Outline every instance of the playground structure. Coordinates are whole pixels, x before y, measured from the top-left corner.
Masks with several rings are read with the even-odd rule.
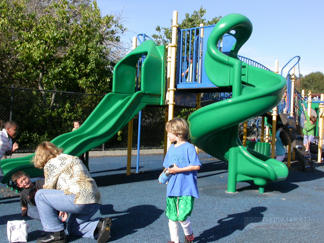
[[[309,91],[306,97],[304,89],[300,94],[295,88],[296,77],[295,72],[295,67],[299,65],[300,57],[296,56],[286,63],[281,72],[282,76],[285,68],[294,60],[296,61],[289,69],[286,76],[287,84],[287,95],[286,99],[282,99],[280,103],[266,116],[262,116],[261,138],[259,139],[260,143],[253,144],[253,146],[263,148],[270,142],[269,138],[271,135],[276,133],[276,125],[278,124],[282,125],[289,137],[288,139],[289,143],[287,147],[287,166],[291,167],[291,161],[297,159],[300,171],[306,171],[307,168],[314,169],[314,163],[322,163],[323,131],[324,94],[317,95],[315,98],[311,91]],[[302,130],[304,126],[305,118],[304,112],[301,108],[302,102],[307,108],[308,117],[312,115],[318,118],[316,126],[315,144],[311,144],[310,156],[305,154],[303,143],[303,134]],[[271,140],[271,156],[273,159],[275,150],[275,141]],[[269,154],[270,150],[270,146],[267,146],[262,153],[265,154]],[[276,73],[279,73],[279,63],[276,61]],[[243,137],[243,144],[246,144],[246,127],[245,129],[245,134]],[[264,131],[266,128],[266,133],[264,136]],[[271,139],[275,139],[273,135]]]
[[[295,90],[294,85],[291,85],[291,89],[289,93],[293,94],[287,100],[287,105],[291,107],[286,113],[284,112],[280,114],[280,119],[285,126],[285,128],[289,135],[290,139],[290,143],[288,146],[288,168],[290,165],[290,160],[296,157],[300,164],[300,170],[304,171],[308,168],[313,169],[315,163],[322,163],[323,132],[323,119],[324,105],[323,107],[324,99],[324,95],[322,94],[320,95],[320,99],[313,100],[311,91],[308,92],[308,96],[303,95],[306,93],[302,89],[302,94]],[[303,143],[303,135],[302,130],[304,126],[305,118],[304,112],[301,108],[303,103],[307,108],[307,113],[310,118],[311,115],[318,118],[316,122],[315,139],[315,143],[311,145],[310,154],[305,154]],[[292,75],[292,84],[294,83],[294,77],[296,76]]]
[[[249,38],[252,32],[252,23],[245,16],[238,14],[231,14],[222,18],[215,26],[205,26],[181,31],[178,37],[177,18],[176,10],[173,15],[172,36],[172,41],[167,47],[167,60],[164,46],[158,46],[151,40],[146,40],[127,55],[115,66],[114,71],[112,92],[105,96],[79,129],[59,136],[51,141],[58,146],[63,148],[65,153],[78,156],[107,141],[123,127],[128,123],[132,128],[131,119],[147,105],[166,106],[167,110],[167,120],[172,119],[176,97],[186,97],[185,105],[190,104],[200,108],[191,114],[188,120],[189,124],[191,141],[199,148],[211,155],[228,163],[228,170],[229,176],[227,193],[236,193],[236,183],[240,181],[253,181],[259,188],[259,192],[263,194],[265,185],[271,181],[275,182],[285,180],[288,175],[288,169],[285,164],[248,148],[243,145],[238,137],[238,124],[256,116],[260,116],[268,112],[280,102],[286,82],[283,77],[248,59],[238,56],[239,50]],[[31,163],[33,155],[20,158],[2,160],[1,165],[4,175],[2,183],[9,183],[11,175],[18,170],[23,170],[32,177],[43,176],[42,170],[35,169]],[[202,93],[212,93],[227,92],[231,93],[221,101],[209,100],[203,108],[201,100]],[[135,86],[136,73],[140,73],[140,83]],[[137,70],[138,59],[142,59],[140,70]],[[127,173],[130,173],[130,160],[128,160]],[[182,74],[188,70],[187,76]],[[165,78],[165,67],[167,71]]]

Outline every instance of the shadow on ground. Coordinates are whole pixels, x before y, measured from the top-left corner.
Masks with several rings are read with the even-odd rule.
[[[290,170],[289,168],[289,174],[286,180],[278,182],[270,182],[265,188],[265,192],[269,192],[278,191],[282,193],[287,193],[298,188],[300,186],[296,183],[302,182],[313,181],[320,179],[324,177],[324,172],[317,167],[324,166],[324,165],[316,165],[314,169],[304,172],[300,171],[298,168],[299,165],[297,163],[293,163],[292,162]],[[236,191],[254,190],[258,190],[258,187],[251,181],[250,180],[250,185],[239,189]]]
[[[113,205],[108,204],[106,205],[102,205],[100,209],[101,216],[106,216],[114,214],[118,215],[111,217],[112,221],[111,232],[111,237],[109,240],[109,242],[117,241],[124,237],[132,234],[136,232],[140,229],[144,228],[150,225],[159,218],[164,211],[160,209],[153,205],[145,205],[135,206],[130,208],[125,211],[118,212],[113,209]],[[68,237],[69,243],[80,238],[69,236]]]
[[[103,171],[98,171],[90,173],[94,179],[99,187],[124,184],[129,183],[140,182],[144,181],[157,180],[162,171],[162,167],[158,170],[148,170],[137,174],[133,173],[127,177],[126,172],[126,167],[121,167],[112,171],[116,172],[114,174],[108,175],[97,175],[103,173],[107,173],[107,170]],[[213,162],[203,163],[202,167],[198,174],[198,178],[208,177],[219,174],[223,173],[227,173],[227,164],[223,162],[219,161],[211,161]],[[201,174],[204,173],[212,172],[214,171],[215,173],[203,175]],[[116,174],[118,171],[122,172]],[[140,167],[141,170],[144,167]],[[136,168],[131,168],[134,169]]]
[[[253,223],[257,223],[261,222],[264,216],[262,213],[268,209],[265,207],[254,207],[249,210],[250,211],[235,214],[231,214],[224,218],[218,220],[219,224],[209,229],[202,232],[199,236],[195,238],[195,242],[205,243],[208,242],[215,242],[234,233],[234,232],[238,230],[242,231],[248,224]]]

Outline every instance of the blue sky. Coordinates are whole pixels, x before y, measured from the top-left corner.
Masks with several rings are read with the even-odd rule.
[[[239,13],[244,15],[249,18],[253,25],[253,31],[251,37],[241,49],[239,55],[245,56],[262,64],[273,70],[275,69],[275,61],[278,60],[280,69],[292,58],[296,56],[300,56],[300,72],[304,76],[317,71],[324,73],[324,50],[323,46],[324,40],[324,0],[267,0],[209,0],[205,1],[183,0],[166,0],[162,1],[148,0],[96,0],[103,16],[109,14],[117,15],[121,15],[123,23],[128,30],[122,40],[130,43],[133,36],[142,33],[149,35],[149,36],[156,33],[155,29],[157,25],[164,27],[170,27],[173,11],[178,11],[178,22],[180,23],[185,17],[186,12],[190,14],[202,7],[208,11],[204,16],[206,20],[210,20],[214,17],[224,16],[231,13]],[[299,72],[297,67],[296,74],[298,75]]]

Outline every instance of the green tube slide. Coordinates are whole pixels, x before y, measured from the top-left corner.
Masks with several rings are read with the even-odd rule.
[[[238,181],[248,181],[252,180],[259,188],[260,193],[264,193],[264,186],[271,181],[275,182],[285,180],[288,175],[288,168],[284,163],[255,152],[244,147],[238,137],[238,124],[251,118],[264,114],[270,110],[280,102],[286,82],[284,78],[272,72],[254,67],[243,63],[237,58],[237,53],[242,46],[248,39],[252,32],[252,24],[245,16],[238,14],[232,14],[226,16],[219,21],[212,32],[208,40],[206,56],[204,62],[206,72],[210,80],[219,87],[232,87],[232,98],[208,105],[192,113],[189,119],[190,135],[194,144],[209,154],[224,161],[228,162],[228,192],[232,193],[236,192],[236,185]],[[218,50],[217,44],[221,38],[225,33],[229,33],[236,38],[236,43],[228,56]]]
[[[165,93],[165,46],[157,46],[153,41],[147,40],[121,60],[116,66],[114,70],[113,87],[113,92],[106,95],[78,130],[58,136],[50,142],[64,149],[64,153],[78,156],[108,141],[140,111],[147,105],[164,105]],[[4,173],[4,177],[1,183],[8,183],[12,174],[18,170],[23,170],[32,177],[43,176],[43,170],[35,169],[31,162],[34,155],[30,155],[21,158],[7,159],[1,160],[1,167]],[[141,90],[135,92],[135,88],[136,68],[137,62],[144,54],[146,57],[141,68]]]

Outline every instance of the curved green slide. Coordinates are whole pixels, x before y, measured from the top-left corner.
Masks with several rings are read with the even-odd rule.
[[[268,182],[285,180],[288,175],[288,169],[285,164],[244,147],[238,137],[238,124],[256,116],[261,115],[270,110],[280,102],[286,82],[284,78],[272,72],[254,67],[241,62],[237,57],[237,53],[242,46],[248,39],[252,32],[252,25],[249,19],[242,15],[238,14],[231,14],[222,18],[217,24],[213,30],[208,40],[206,56],[204,62],[204,67],[209,78],[217,87],[232,87],[232,98],[209,105],[196,111],[189,116],[190,135],[193,143],[209,154],[224,161],[228,162],[228,187],[227,191],[232,193],[236,192],[236,183],[239,181],[246,181],[253,180],[258,187],[260,193],[264,193],[264,187]],[[231,34],[237,40],[228,57],[217,49],[217,44],[225,33]]]
[[[153,41],[147,40],[126,56],[115,66],[113,80],[113,92],[106,95],[82,125],[79,129],[59,136],[52,140],[51,142],[58,146],[63,148],[65,153],[78,156],[93,148],[97,147],[109,140],[141,110],[147,105],[164,105],[165,93],[165,46],[157,46]],[[32,177],[43,176],[43,170],[35,169],[31,162],[34,155],[29,155],[21,158],[7,159],[1,160],[1,167],[4,173],[4,177],[1,183],[8,183],[12,174],[18,170],[23,170]],[[136,66],[139,58],[144,56],[146,57],[141,68],[141,89],[135,93]]]

